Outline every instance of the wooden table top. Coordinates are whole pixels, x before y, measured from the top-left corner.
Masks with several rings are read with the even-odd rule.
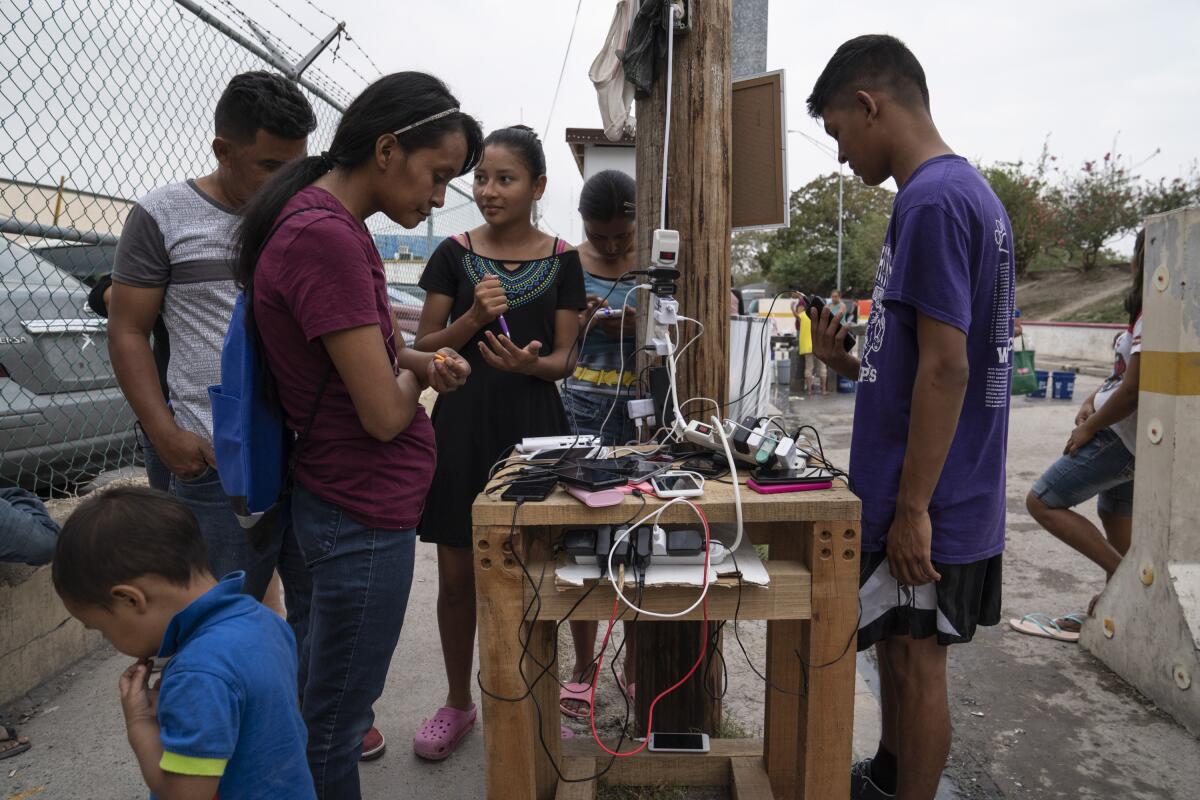
[[[842,480],[835,480],[831,489],[773,494],[760,494],[744,486],[744,477],[739,473],[743,520],[744,524],[798,521],[858,520],[861,513],[859,501]],[[523,503],[516,517],[516,524],[523,526],[546,526],[604,524],[630,519],[642,506],[642,500],[630,494],[618,505],[591,509],[566,492],[560,484],[546,500]],[[734,490],[730,482],[706,481],[703,495],[690,500],[704,511],[710,523],[736,522]],[[474,525],[513,525],[515,502],[499,500],[500,491],[491,496],[482,493],[473,504],[472,512]],[[695,513],[685,504],[679,503],[666,510],[658,520],[665,524],[696,522]],[[644,514],[668,502],[647,495]]]

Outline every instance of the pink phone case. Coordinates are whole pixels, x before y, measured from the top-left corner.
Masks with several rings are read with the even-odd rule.
[[[829,489],[832,488],[832,481],[813,483],[783,484],[775,484],[763,485],[756,482],[752,477],[747,480],[747,487],[761,494],[770,494]]]
[[[625,498],[624,487],[615,487],[593,491],[580,487],[563,484],[566,491],[578,500],[588,506],[595,508],[612,506],[621,504]]]

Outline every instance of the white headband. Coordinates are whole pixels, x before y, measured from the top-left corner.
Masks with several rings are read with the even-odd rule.
[[[425,124],[447,116],[451,114],[459,111],[459,107],[452,107],[445,110],[420,120],[393,132],[393,135],[398,136]]]

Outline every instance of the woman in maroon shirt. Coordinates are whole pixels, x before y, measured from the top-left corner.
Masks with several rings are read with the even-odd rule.
[[[372,703],[380,696],[401,628],[413,572],[415,530],[436,463],[433,429],[417,398],[426,385],[446,392],[464,383],[471,367],[452,348],[425,354],[406,348],[396,333],[387,296],[383,264],[363,221],[379,211],[406,228],[414,228],[443,203],[447,183],[473,166],[481,149],[482,131],[439,80],[419,72],[388,74],[367,88],[345,111],[328,151],[283,166],[245,209],[236,278],[251,299],[252,319],[290,429],[312,428],[300,445],[292,505],[293,531],[308,572],[287,570],[284,583],[310,583],[308,592],[289,590],[288,602],[310,602],[309,628],[300,645],[302,707],[309,734],[308,757],[319,798],[360,798],[357,762],[373,720]]]

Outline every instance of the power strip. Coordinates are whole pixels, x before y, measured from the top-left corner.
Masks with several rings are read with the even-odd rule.
[[[765,428],[760,428],[749,434],[748,441],[750,445],[749,451],[744,453],[732,448],[734,458],[743,463],[758,467],[762,466],[769,450],[773,450],[776,462],[775,467],[783,469],[799,469],[807,467],[807,458],[797,449],[795,440],[788,437],[777,439],[773,434],[765,435]],[[720,435],[712,425],[699,420],[693,420],[684,427],[678,427],[679,434],[685,440],[724,455],[725,451]],[[732,441],[737,426],[732,420],[724,420],[724,429],[726,436]],[[770,442],[770,448],[763,449],[766,442]]]
[[[564,436],[525,437],[515,448],[518,453],[526,454],[545,450],[595,446],[599,444],[598,438],[594,435],[562,435]]]

